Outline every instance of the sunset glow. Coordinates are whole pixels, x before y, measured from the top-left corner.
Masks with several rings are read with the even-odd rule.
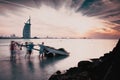
[[[67,6],[65,4],[61,6],[62,7],[56,9],[52,7],[50,7],[46,5],[42,5],[38,8],[32,7],[26,7],[21,4],[18,5],[17,3],[10,3],[11,5],[10,4],[11,8],[12,7],[16,5],[19,6],[23,7],[18,10],[20,11],[16,11],[12,12],[11,10],[7,10],[7,13],[4,15],[0,15],[0,35],[6,35],[15,34],[18,36],[22,36],[22,31],[24,26],[24,22],[29,18],[29,16],[31,17],[31,21],[32,27],[31,25],[32,31],[32,37],[36,36],[43,37],[49,36],[54,37],[72,37],[76,38],[85,37],[93,37],[94,39],[94,33],[96,36],[96,33],[102,34],[106,33],[105,34],[113,35],[113,33],[116,34],[120,35],[120,32],[117,31],[113,29],[115,26],[119,26],[118,24],[114,23],[111,24],[110,21],[102,19],[97,16],[89,16],[85,15],[81,12],[76,12],[74,8],[65,7]],[[2,7],[4,7],[5,5],[0,5]],[[8,6],[10,5],[7,5],[6,3],[6,6]]]

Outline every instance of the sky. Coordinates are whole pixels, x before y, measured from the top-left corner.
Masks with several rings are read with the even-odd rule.
[[[120,0],[0,0],[0,35],[8,36],[9,35],[14,34],[18,36],[22,37],[22,33],[24,25],[24,24],[29,18],[30,15],[31,19],[31,33],[32,37],[36,36],[40,37],[44,37],[48,36],[53,37],[69,37],[78,38],[82,37],[95,38],[120,38]]]

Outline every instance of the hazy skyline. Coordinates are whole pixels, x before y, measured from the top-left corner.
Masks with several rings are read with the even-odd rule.
[[[61,37],[73,37],[77,38],[82,37],[101,38],[120,38],[120,1],[118,0],[19,0],[21,1],[15,0],[0,0],[0,35],[6,35],[15,34],[19,36],[22,36],[22,32],[24,25],[24,24],[28,19],[30,15],[31,17],[31,27],[32,37],[37,36],[46,37],[44,36]]]

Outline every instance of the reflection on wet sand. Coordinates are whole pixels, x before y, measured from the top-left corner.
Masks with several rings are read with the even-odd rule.
[[[18,80],[21,79],[22,77],[24,77],[24,68],[22,63],[21,60],[18,60],[18,61],[14,60],[14,61],[10,62],[10,70],[7,71],[10,71],[11,73],[10,73],[10,76],[9,75],[10,79],[9,80]],[[8,65],[9,66],[9,65]],[[7,70],[7,69],[6,69]]]
[[[62,60],[68,56],[59,56],[57,57],[52,57],[46,58],[42,58],[39,60],[39,64],[40,68],[44,68],[48,66],[48,65],[52,65],[56,63],[61,60]]]
[[[47,80],[51,74],[52,74],[56,71],[53,70],[56,70],[54,64],[55,64],[61,60],[65,59],[67,57],[61,56],[60,57],[44,58],[39,59],[35,57],[33,57],[30,59],[25,59],[23,58],[20,60],[8,61],[10,60],[5,61],[7,60],[3,61],[0,61],[0,66],[1,64],[0,69],[0,80]],[[5,73],[5,75],[2,74]],[[47,77],[44,77],[45,76]]]
[[[34,64],[32,60],[30,58],[27,62],[27,64],[29,72],[34,73],[35,71]]]

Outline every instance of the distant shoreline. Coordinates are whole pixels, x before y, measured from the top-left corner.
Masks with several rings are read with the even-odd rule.
[[[119,39],[117,38],[11,38],[3,37],[1,38],[0,36],[0,39]]]
[[[39,38],[0,38],[1,39],[41,39]]]

